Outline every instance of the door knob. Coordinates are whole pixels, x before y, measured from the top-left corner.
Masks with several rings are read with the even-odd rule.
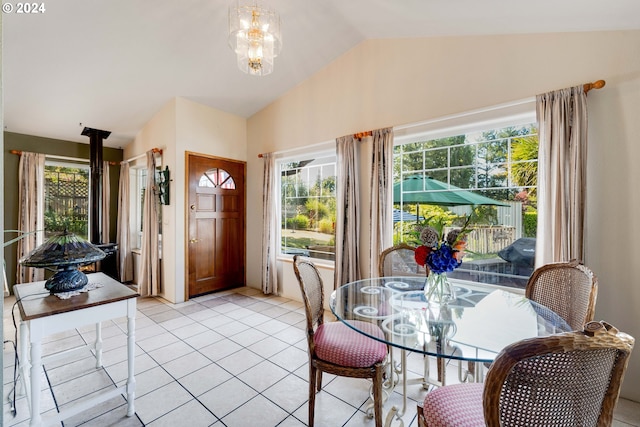
[[[188,242],[192,243],[196,243],[200,240],[196,239],[190,239],[190,241]]]
[[[191,204],[193,205],[190,205],[190,209],[193,210],[197,209],[196,208],[195,204]]]

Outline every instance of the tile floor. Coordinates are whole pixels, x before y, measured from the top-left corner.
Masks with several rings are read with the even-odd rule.
[[[120,396],[64,421],[63,426],[216,426],[294,427],[307,425],[308,378],[304,312],[301,303],[276,296],[265,296],[259,291],[247,287],[192,299],[186,303],[173,305],[154,298],[139,298],[136,325],[136,416],[126,417],[126,400]],[[103,325],[103,369],[96,369],[88,349],[59,363],[45,364],[42,385],[42,408],[52,412],[94,392],[122,385],[126,380],[126,317]],[[316,396],[316,426],[337,427],[374,426],[374,421],[365,415],[369,381],[324,375],[322,392]],[[18,392],[15,417],[6,398],[11,393],[14,358],[12,345],[4,345],[4,426],[28,426],[28,414],[25,397]],[[94,341],[95,328],[86,328],[51,336],[43,346],[44,355]],[[640,426],[640,404],[622,399],[618,404],[614,426]],[[405,427],[416,427],[416,403],[424,398],[426,392],[418,385],[408,386],[409,399],[403,419]],[[11,309],[15,298],[5,298],[4,319],[5,339],[14,339]],[[410,375],[417,378],[422,366],[422,357],[413,353],[409,358]],[[385,404],[385,410],[402,404],[401,396],[396,390]],[[448,374],[449,380],[457,378],[457,368],[450,363]]]

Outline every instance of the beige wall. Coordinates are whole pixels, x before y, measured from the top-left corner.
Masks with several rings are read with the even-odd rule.
[[[171,172],[170,193],[170,205],[163,207],[163,254],[162,289],[161,296],[174,303],[183,302],[185,297],[185,223],[187,183],[185,177],[185,152],[188,151],[242,161],[246,161],[246,119],[180,98],[175,98],[167,103],[145,126],[132,143],[125,148],[125,158],[130,158],[155,147],[163,149],[162,166],[168,166]]]
[[[636,139],[640,131],[640,31],[463,37],[365,41],[249,119],[247,131],[248,145],[247,212],[260,212],[262,200],[262,161],[257,158],[258,153],[284,150],[327,141],[349,133],[422,121],[530,97],[536,94],[601,79],[608,83],[603,90],[589,92],[590,124],[589,143],[587,264],[593,268],[600,281],[596,318],[608,321],[640,339],[640,268],[633,261],[633,244],[639,235],[638,222],[634,220],[640,210],[640,197],[633,189],[640,152]],[[633,354],[623,388],[623,396],[640,402],[640,351]],[[247,265],[261,265],[261,247],[251,238],[247,245]],[[260,288],[260,270],[247,269],[247,281],[250,286]],[[247,220],[247,236],[261,236],[261,222]],[[291,275],[280,274],[290,282]],[[286,262],[279,269],[291,268]]]

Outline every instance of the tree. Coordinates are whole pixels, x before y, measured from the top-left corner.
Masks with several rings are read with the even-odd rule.
[[[529,198],[535,197],[535,187],[537,186],[538,158],[539,143],[537,135],[533,135],[514,139],[512,146],[512,155],[511,178],[513,182],[520,187],[529,188],[528,193]]]
[[[482,141],[478,146],[478,157],[477,161],[478,175],[478,187],[488,189],[481,192],[485,196],[500,200],[513,200],[518,191],[512,189],[508,189],[508,178],[509,178],[507,166],[509,150],[509,141],[511,138],[512,161],[513,163],[513,155],[514,143],[518,136],[529,135],[533,130],[531,126],[522,126],[518,127],[510,127],[482,132],[480,139]]]
[[[465,144],[465,135],[459,135],[450,137],[415,143],[404,144],[395,148],[394,163],[394,182],[399,182],[414,171],[418,174],[422,173],[434,179],[464,188],[468,188],[469,184],[473,181],[474,172],[473,168],[460,168],[449,174],[450,168],[456,168],[472,164],[474,156],[474,148]]]

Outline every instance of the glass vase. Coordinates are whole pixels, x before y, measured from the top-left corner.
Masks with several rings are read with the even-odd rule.
[[[429,304],[438,305],[443,305],[455,299],[455,294],[453,286],[450,283],[446,274],[447,273],[438,273],[430,272],[426,279],[424,290],[425,296]]]

